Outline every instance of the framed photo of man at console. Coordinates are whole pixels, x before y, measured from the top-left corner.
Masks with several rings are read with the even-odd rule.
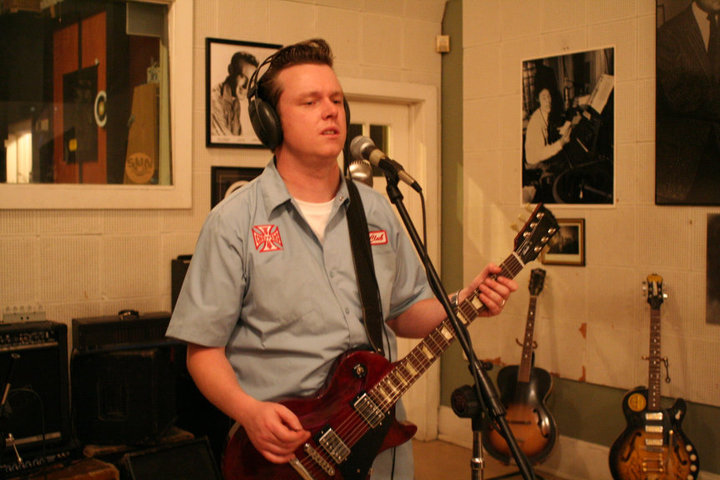
[[[212,38],[206,38],[206,147],[238,147],[263,148],[262,143],[255,134],[249,119],[247,94],[250,78],[257,67],[269,56],[279,49],[281,45]]]
[[[720,104],[717,100],[720,96],[720,36],[714,34],[715,28],[708,19],[710,13],[720,13],[720,7],[716,3],[687,0],[658,0],[656,11],[656,134],[655,202],[659,205],[720,205]]]
[[[595,50],[523,61],[522,70],[523,109],[522,116],[522,203],[594,204],[614,204],[614,47]]]

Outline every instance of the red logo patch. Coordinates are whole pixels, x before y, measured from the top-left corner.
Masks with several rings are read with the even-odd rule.
[[[260,252],[266,252],[283,250],[283,246],[278,226],[272,225],[257,225],[252,228],[252,233],[256,249]]]
[[[373,231],[369,232],[370,244],[373,245],[378,245],[387,244],[388,240],[386,231],[381,230],[379,231]]]

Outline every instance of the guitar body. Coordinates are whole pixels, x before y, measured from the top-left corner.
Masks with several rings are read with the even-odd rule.
[[[506,419],[519,447],[533,464],[540,462],[546,458],[554,447],[557,437],[557,427],[554,419],[546,407],[545,402],[552,389],[552,379],[548,372],[543,369],[532,367],[529,382],[518,382],[518,366],[508,366],[501,369],[497,378],[498,387],[501,393],[501,401],[506,409]],[[483,430],[483,444],[488,453],[505,464],[509,463],[512,457],[511,452],[503,436],[494,428],[490,425]]]
[[[399,423],[394,417],[394,407],[387,413],[384,420],[376,427],[368,430],[364,429],[365,423],[352,406],[357,396],[367,391],[392,369],[392,364],[381,355],[368,351],[360,350],[347,353],[338,359],[325,387],[312,397],[291,399],[279,402],[295,413],[302,424],[313,435],[307,442],[323,460],[317,461],[301,447],[295,452],[297,458],[313,479],[362,480],[369,478],[369,471],[376,456],[381,451],[402,444],[415,434],[417,427],[408,423]],[[297,480],[303,478],[291,464],[275,464],[267,460],[255,449],[243,429],[239,428],[229,441],[224,453],[222,467],[224,480]],[[335,466],[335,462],[327,455],[320,444],[320,437],[325,433],[327,428],[331,428],[347,442],[362,434],[362,438],[356,441],[348,457],[329,473],[321,465],[322,461]]]
[[[609,458],[610,469],[614,480],[687,480],[696,479],[699,473],[699,461],[696,449],[681,430],[681,423],[686,411],[686,402],[678,398],[672,407],[658,412],[650,411],[645,408],[648,403],[648,390],[643,387],[637,387],[626,394],[623,400],[623,411],[628,425],[611,447]]]

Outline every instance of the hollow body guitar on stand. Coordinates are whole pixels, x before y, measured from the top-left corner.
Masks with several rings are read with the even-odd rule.
[[[553,449],[557,438],[557,427],[554,419],[544,404],[552,389],[552,378],[547,371],[534,366],[534,333],[537,299],[543,288],[546,271],[539,268],[532,270],[529,284],[530,298],[520,365],[506,366],[498,373],[497,382],[501,395],[501,401],[506,409],[506,419],[519,447],[531,463],[535,464],[545,459]],[[492,456],[504,463],[508,464],[512,458],[510,448],[501,433],[490,424],[486,424],[483,430],[483,446]]]
[[[648,388],[638,387],[628,392],[624,397],[622,405],[627,424],[626,428],[612,445],[609,457],[610,469],[614,480],[696,480],[699,473],[699,460],[695,448],[681,429],[681,423],[686,411],[686,402],[678,398],[671,408],[661,409],[660,379],[661,375],[661,322],[660,307],[665,296],[662,290],[662,277],[653,273],[647,277],[647,300],[651,307],[650,324],[649,373]]]
[[[401,360],[391,364],[385,357],[373,352],[362,350],[348,352],[338,358],[324,387],[311,397],[291,399],[279,402],[296,414],[305,429],[311,432],[311,438],[295,452],[295,458],[289,463],[275,464],[268,461],[256,450],[242,428],[237,429],[230,439],[223,455],[223,475],[226,480],[325,480],[329,479],[356,480],[367,479],[373,462],[378,453],[406,442],[415,434],[417,427],[411,424],[398,422],[394,416],[395,405],[420,376],[424,374],[456,338],[450,319],[446,319]],[[513,279],[529,261],[534,260],[558,228],[555,218],[543,205],[539,204],[514,240],[514,252],[500,264],[501,275]],[[477,318],[486,308],[479,298],[479,290],[475,291],[458,305],[457,316],[459,321],[467,325]]]

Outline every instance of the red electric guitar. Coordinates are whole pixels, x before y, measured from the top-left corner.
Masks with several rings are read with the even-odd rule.
[[[660,275],[652,274],[647,277],[647,300],[651,307],[650,341],[649,352],[649,388],[637,387],[625,395],[622,405],[627,424],[626,428],[612,445],[609,457],[610,469],[614,480],[696,480],[699,473],[699,461],[696,449],[681,430],[681,423],[686,411],[686,402],[682,399],[677,399],[673,406],[667,409],[662,409],[660,404],[661,396],[661,322],[660,307],[665,297],[662,284],[663,280]]]
[[[295,452],[295,458],[287,464],[274,464],[265,459],[254,447],[242,428],[238,428],[232,436],[224,452],[222,469],[225,480],[363,480],[369,478],[369,471],[375,458],[379,452],[406,442],[415,434],[417,427],[411,424],[398,422],[394,416],[394,407],[401,397],[432,365],[456,338],[450,320],[446,319],[401,360],[391,364],[385,357],[373,352],[362,350],[348,352],[338,358],[324,387],[311,397],[291,399],[279,402],[296,414],[305,429],[311,432],[311,438]],[[514,252],[500,264],[502,277],[514,278],[528,262],[534,260],[558,228],[555,218],[544,206],[539,204],[514,240]],[[466,325],[473,321],[486,307],[480,300],[478,289],[458,305],[457,318]]]

